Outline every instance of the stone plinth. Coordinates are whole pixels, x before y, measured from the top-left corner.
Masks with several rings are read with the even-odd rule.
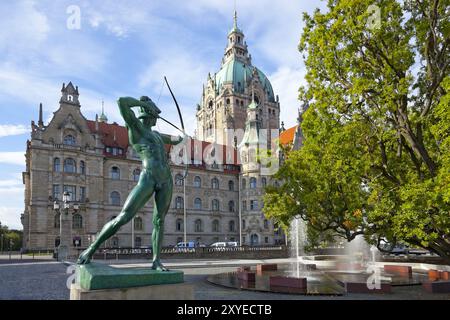
[[[440,271],[434,269],[430,269],[429,271],[428,269],[428,277],[430,281],[435,281],[440,279]]]
[[[305,278],[286,277],[282,276],[271,276],[269,279],[270,287],[286,287],[299,288],[304,289],[302,288],[307,288],[307,279]]]
[[[345,282],[344,285],[345,291],[348,293],[390,293],[391,291],[391,284],[387,283],[382,283],[380,284],[380,288],[369,289],[367,285],[367,283],[357,282]]]
[[[440,279],[442,280],[449,281],[450,279],[450,272],[448,271],[440,271]]]
[[[435,269],[431,269],[429,270],[428,271],[428,277],[430,281],[444,280],[446,281],[450,280],[450,272],[446,271],[440,271]]]
[[[256,276],[254,272],[243,271],[241,272],[237,272],[237,278],[240,280],[248,282],[255,282],[256,278]]]
[[[430,281],[422,283],[422,288],[423,286],[424,290],[430,293],[450,293],[450,281]]]
[[[77,283],[81,289],[90,290],[129,288],[153,285],[163,285],[183,283],[184,274],[180,271],[161,271],[153,270],[150,268],[119,268],[97,263],[89,263],[89,264],[77,266]]]
[[[77,284],[72,284],[70,292],[70,300],[194,300],[194,294],[193,285],[189,284],[181,283],[179,284],[155,285],[113,289],[95,290],[87,290],[83,289]]]
[[[392,265],[384,265],[384,271],[390,273],[394,273],[403,276],[407,277],[412,278],[412,267],[410,266]]]
[[[257,270],[257,274],[259,275],[266,271],[276,271],[277,269],[277,264],[258,264],[256,270]]]

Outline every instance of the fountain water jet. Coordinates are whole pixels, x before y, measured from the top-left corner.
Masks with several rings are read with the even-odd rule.
[[[290,225],[291,245],[291,257],[294,257],[293,267],[292,274],[298,278],[307,276],[307,274],[305,266],[301,260],[301,256],[305,255],[305,251],[304,249],[307,242],[307,231],[306,224],[304,220],[297,216],[293,220]]]

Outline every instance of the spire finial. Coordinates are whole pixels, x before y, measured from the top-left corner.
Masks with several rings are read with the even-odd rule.
[[[104,112],[104,101],[102,98],[102,112],[99,118],[99,121],[102,122],[107,123],[108,120]]]
[[[43,108],[42,103],[40,103],[39,108],[39,116],[38,125],[39,127],[43,127]]]
[[[237,12],[235,8],[234,13],[234,23],[233,25],[234,29],[237,29]]]

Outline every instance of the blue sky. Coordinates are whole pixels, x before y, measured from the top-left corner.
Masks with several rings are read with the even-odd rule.
[[[39,102],[43,103],[45,124],[49,121],[58,104],[62,83],[71,81],[79,87],[82,112],[90,120],[101,110],[101,101],[105,100],[105,110],[110,122],[114,121],[123,124],[114,101],[120,96],[136,96],[147,95],[157,101],[163,116],[178,125],[179,121],[168,90],[162,86],[163,76],[166,75],[181,107],[187,131],[192,134],[195,127],[195,106],[200,100],[203,85],[209,72],[218,72],[226,44],[226,36],[233,22],[234,1],[199,0],[153,1],[143,0],[117,1],[30,1],[1,1],[0,42],[0,222],[14,228],[21,228],[20,215],[24,210],[21,172],[25,171],[24,156],[26,141],[29,137],[31,119],[37,121]],[[281,119],[288,127],[294,125],[298,106],[297,89],[303,83],[304,67],[297,46],[302,28],[302,11],[312,12],[316,7],[324,7],[323,1],[261,0],[237,0],[238,26],[244,31],[253,63],[267,75],[280,99],[281,107]],[[67,29],[68,9],[72,4],[80,7],[80,29]],[[159,130],[173,133],[172,128],[160,125]]]

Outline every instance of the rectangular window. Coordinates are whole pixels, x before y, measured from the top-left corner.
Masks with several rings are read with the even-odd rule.
[[[269,242],[269,238],[267,237],[265,237],[265,244],[268,244]]]
[[[245,199],[242,203],[242,206],[243,210],[247,210],[247,202]]]
[[[256,200],[251,200],[250,203],[250,210],[258,210],[258,201]]]
[[[52,197],[54,201],[55,200],[57,200],[55,199],[61,200],[60,195],[60,185],[53,185]]]
[[[86,196],[86,187],[80,187],[80,202],[85,202]]]
[[[70,195],[70,201],[76,201],[76,186],[70,185],[64,185],[64,192],[68,192]]]

